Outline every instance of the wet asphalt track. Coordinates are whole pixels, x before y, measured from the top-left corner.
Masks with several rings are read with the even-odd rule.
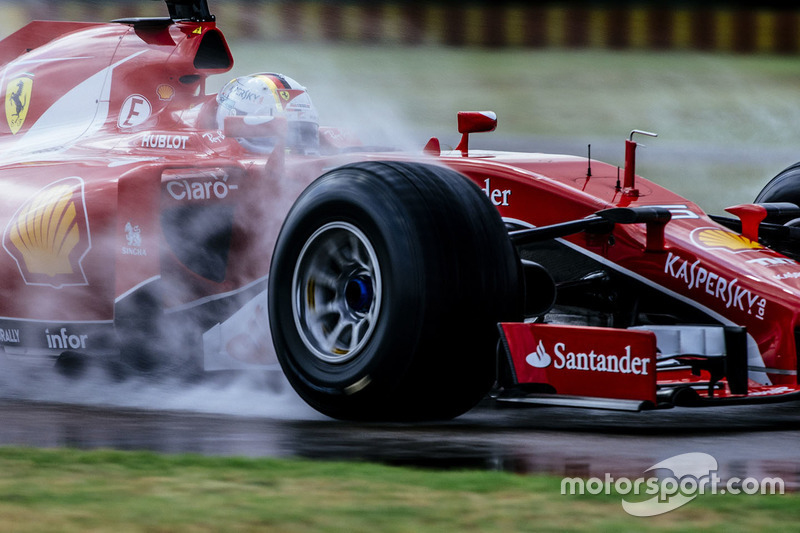
[[[330,420],[312,411],[288,389],[269,392],[252,385],[192,386],[183,391],[175,387],[122,384],[118,396],[111,387],[117,384],[95,382],[91,390],[98,393],[97,405],[83,395],[90,390],[77,384],[69,394],[61,381],[48,392],[0,400],[0,445],[148,450],[169,453],[190,452],[211,455],[265,456],[367,461],[441,469],[470,468],[562,475],[640,477],[655,463],[681,453],[706,452],[718,460],[720,477],[781,477],[790,489],[800,485],[800,403],[700,409],[678,409],[641,413],[631,413],[551,407],[501,408],[487,402],[456,420],[440,423],[412,424],[355,424]]]

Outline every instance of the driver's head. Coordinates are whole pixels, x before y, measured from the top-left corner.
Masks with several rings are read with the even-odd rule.
[[[318,115],[305,88],[291,78],[275,73],[261,73],[236,78],[223,87],[217,96],[217,128],[223,129],[225,116],[271,117],[286,116],[288,128],[286,142],[286,148],[301,153],[316,153],[319,147],[318,126]],[[259,153],[270,153],[276,145],[276,138],[239,138],[238,140],[247,150]]]

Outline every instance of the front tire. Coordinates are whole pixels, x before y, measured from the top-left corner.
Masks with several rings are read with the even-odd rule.
[[[400,162],[368,162],[344,166],[317,179],[299,198],[288,215],[276,245],[270,273],[269,296],[271,332],[280,363],[291,384],[310,405],[331,417],[360,420],[411,420],[452,418],[473,407],[488,391],[495,380],[496,323],[521,317],[520,265],[498,213],[478,187],[459,174],[443,167]]]
[[[755,199],[755,203],[773,203],[788,202],[800,206],[800,161],[788,167],[779,173],[765,185]],[[800,242],[795,238],[774,238],[768,239],[762,235],[761,239],[771,248],[796,260],[800,260]],[[773,221],[796,228],[800,225],[800,217],[790,220]]]
[[[788,167],[776,175],[773,179],[768,182],[756,197],[755,203],[782,202],[790,202],[800,206],[800,161]]]

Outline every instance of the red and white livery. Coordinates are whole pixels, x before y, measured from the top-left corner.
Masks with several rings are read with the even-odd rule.
[[[232,69],[232,54],[204,0],[166,0],[170,16],[99,23],[33,22],[0,42],[0,64],[5,118],[0,120],[0,222],[3,249],[0,253],[0,345],[5,356],[25,361],[51,359],[67,371],[94,359],[119,372],[281,368],[300,395],[321,412],[344,419],[420,419],[458,416],[489,394],[498,401],[631,409],[766,402],[798,398],[798,361],[800,169],[792,166],[769,183],[755,203],[732,207],[730,217],[709,216],[695,204],[635,174],[636,130],[625,142],[625,169],[577,156],[471,150],[469,136],[494,129],[498,118],[491,112],[458,113],[459,147],[445,152],[434,137],[417,153],[369,149],[338,128],[318,127],[308,91],[291,78],[268,72],[234,80],[219,95],[206,93],[206,78]]]

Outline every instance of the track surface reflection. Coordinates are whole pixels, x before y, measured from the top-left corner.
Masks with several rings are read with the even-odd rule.
[[[647,469],[659,461],[686,452],[705,452],[717,458],[721,478],[781,476],[787,488],[797,488],[800,481],[800,458],[795,444],[800,436],[800,404],[704,409],[680,409],[635,414],[548,407],[501,409],[487,403],[455,420],[438,423],[414,424],[353,424],[327,419],[296,404],[292,416],[264,416],[133,407],[83,405],[12,399],[0,400],[0,445],[24,445],[44,447],[106,448],[230,456],[262,456],[364,461],[442,469],[465,468],[576,476],[642,477]]]

